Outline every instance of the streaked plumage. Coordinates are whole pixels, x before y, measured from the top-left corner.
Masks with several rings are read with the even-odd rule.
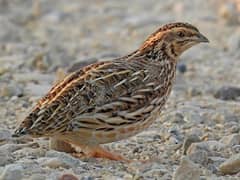
[[[35,137],[47,136],[76,145],[81,146],[96,147],[100,144],[107,143],[123,139],[134,135],[148,127],[159,115],[170,93],[175,76],[177,60],[181,53],[195,44],[208,41],[203,35],[199,33],[198,29],[191,25],[186,23],[172,23],[164,26],[159,29],[148,38],[139,49],[128,55],[120,58],[109,61],[95,63],[78,70],[68,76],[61,82],[54,86],[37,104],[32,111],[23,121],[15,132],[15,136],[28,135]]]

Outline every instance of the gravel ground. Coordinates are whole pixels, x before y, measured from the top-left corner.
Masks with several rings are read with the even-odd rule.
[[[79,0],[42,0],[38,1],[26,0],[0,0],[0,180],[11,180],[80,179],[84,180],[103,179],[124,179],[129,180],[136,179],[215,180],[231,180],[240,178],[240,62],[240,0],[185,0],[181,1],[169,0],[134,0],[130,1],[92,0],[87,1]],[[11,139],[11,134],[15,127],[26,115],[39,98],[46,93],[53,83],[62,78],[66,72],[70,72],[88,63],[123,55],[135,50],[146,37],[161,25],[172,21],[182,21],[194,24],[209,38],[211,44],[205,44],[194,47],[182,56],[178,68],[177,77],[175,85],[162,116],[148,129],[134,137],[118,142],[105,145],[109,149],[118,152],[131,159],[142,160],[148,160],[145,164],[138,161],[128,164],[100,159],[77,159],[65,153],[53,151],[48,148],[48,142],[47,138],[37,139]]]

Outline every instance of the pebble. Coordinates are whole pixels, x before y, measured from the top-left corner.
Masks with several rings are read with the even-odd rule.
[[[59,180],[78,180],[78,177],[75,176],[71,174],[63,174],[60,178],[59,176]]]
[[[202,142],[203,146],[206,145],[207,148],[208,146],[209,151],[214,152],[214,151],[219,152],[221,151],[226,147],[225,144],[221,143],[223,142],[213,140],[209,140],[209,141]]]
[[[227,136],[225,136],[219,141],[230,147],[237,145],[240,145],[240,134],[235,133]]]
[[[38,53],[34,55],[30,61],[32,67],[40,71],[46,71],[50,65],[47,58],[46,54],[42,53]]]
[[[152,163],[150,159],[150,162],[146,162],[145,164],[141,165],[140,166],[141,170],[142,170],[139,175],[141,175],[143,178],[147,179],[147,177],[152,177],[154,179],[159,177],[163,177],[166,173],[167,175],[168,170],[159,162],[158,163],[153,161]],[[133,179],[133,176],[129,174],[130,178],[128,179]]]
[[[55,84],[64,80],[64,78],[68,75],[65,71],[64,69],[60,68],[59,67],[56,71],[56,79],[54,83],[52,84]]]
[[[209,160],[211,163],[212,161],[217,171],[217,167],[221,164],[227,159],[222,157],[216,156],[212,156],[208,158],[210,159]]]
[[[0,179],[5,180],[21,180],[23,177],[23,169],[22,165],[16,164],[9,164],[11,165],[7,165],[4,169],[1,175],[0,174]]]
[[[13,162],[13,158],[8,154],[4,152],[0,151],[0,166],[4,166],[12,162]]]
[[[183,154],[186,155],[186,153],[191,144],[196,142],[200,142],[201,141],[199,136],[195,135],[196,134],[192,134],[187,136],[186,136],[183,143]]]
[[[1,87],[0,92],[0,96],[5,97],[10,97],[14,96],[21,97],[23,94],[23,88],[16,84],[10,83],[11,84],[6,84]]]
[[[231,157],[219,166],[219,170],[224,174],[231,174],[238,173],[240,170],[240,153],[238,154],[232,155]]]
[[[210,150],[206,149],[208,148],[201,145],[198,144],[200,143],[194,143],[188,148],[187,153],[187,155],[191,161],[193,161],[195,163],[200,164],[204,166],[206,165],[208,161],[209,151]]]
[[[223,143],[216,141],[210,140],[212,141],[207,141],[196,143],[191,144],[187,151],[187,156],[194,162],[201,165],[206,166],[208,162],[209,156],[212,156],[216,154],[225,148],[225,146]]]
[[[172,118],[172,116],[170,116],[171,120],[173,123],[177,123],[181,124],[185,123],[184,119],[184,115],[182,113],[178,112],[174,114]]]
[[[240,29],[238,28],[233,34],[232,33],[228,39],[227,44],[229,52],[240,55],[239,51],[240,49]]]
[[[235,145],[232,147],[232,151],[235,153],[240,153],[240,143],[239,145]]]
[[[76,158],[73,157],[69,154],[63,152],[59,152],[51,150],[47,152],[46,153],[46,157],[38,159],[39,163],[43,166],[47,166],[51,168],[57,168],[61,167],[68,168],[72,168],[78,166],[84,166],[85,164],[85,163]]]
[[[185,73],[187,70],[187,66],[185,64],[181,63],[177,65],[177,70],[181,73]]]
[[[54,168],[55,169],[61,167],[66,168],[70,168],[72,165],[72,167],[74,166],[70,163],[63,161],[65,160],[61,160],[58,158],[39,158],[38,161],[39,162],[41,166],[46,166],[50,168]]]
[[[186,112],[185,115],[185,121],[189,123],[185,123],[188,124],[195,124],[195,125],[204,123],[205,119],[199,114],[194,112]]]
[[[240,126],[238,125],[234,125],[229,128],[230,133],[240,133]]]
[[[28,180],[46,180],[46,176],[41,174],[32,174],[34,175],[30,176]]]
[[[62,21],[65,17],[66,19],[66,14],[63,13],[58,11],[52,11],[54,12],[50,12],[43,16],[42,19],[44,21],[46,21],[46,23],[59,23],[59,21]]]
[[[4,153],[9,152],[10,153],[19,149],[22,148],[22,145],[16,144],[5,144],[1,146],[0,147],[0,152],[6,152]]]
[[[1,143],[1,142],[6,141],[10,139],[11,139],[11,132],[9,130],[5,129],[0,129],[0,145]]]
[[[3,144],[5,145],[0,146],[0,152],[9,153],[11,153],[15,151],[26,147],[30,147],[37,148],[39,147],[38,143],[34,142],[33,143],[19,144],[9,144],[11,143],[7,144]]]
[[[54,78],[54,76],[50,74],[45,74],[37,72],[31,72],[31,75],[28,74],[30,73],[15,73],[13,76],[13,78],[16,82],[21,83],[27,83],[32,82],[37,83],[48,84],[52,82],[53,82]]]
[[[194,87],[189,87],[187,91],[187,95],[190,97],[198,96],[202,95],[202,89],[201,89]]]
[[[196,180],[200,179],[201,171],[198,165],[195,164],[185,156],[183,156],[181,160],[180,165],[178,167],[175,171],[173,176],[173,180]]]
[[[25,86],[26,92],[26,93],[32,96],[42,97],[44,95],[50,90],[51,86],[51,84],[39,84],[31,83],[27,83],[26,88]]]
[[[20,157],[24,157],[28,156],[26,157],[36,158],[41,157],[45,155],[45,153],[44,149],[40,148],[24,147],[20,149],[13,152],[12,155],[13,155],[19,158]]]
[[[214,96],[216,96],[214,97],[222,100],[236,100],[240,95],[240,88],[236,87],[229,86],[225,86],[223,87],[218,90],[217,91]]]
[[[1,16],[0,17],[0,27],[4,27],[4,30],[0,31],[0,42],[2,43],[6,42],[4,43],[11,42],[18,42],[20,39],[20,35],[21,37],[22,31],[17,27],[19,26],[17,26],[10,21],[8,19]]]
[[[240,19],[239,18],[239,13],[236,7],[236,6],[235,2],[229,2],[229,1],[221,5],[219,11],[219,15],[224,19],[227,24],[232,25],[236,25],[238,24]]]

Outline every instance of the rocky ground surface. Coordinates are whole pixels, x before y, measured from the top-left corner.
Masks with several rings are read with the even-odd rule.
[[[186,0],[182,1],[168,0],[134,0],[130,1],[92,0],[88,1],[48,0],[33,1],[29,0],[0,0],[0,180],[11,180],[80,179],[84,180],[101,179],[136,179],[167,179],[183,180],[187,179],[216,180],[229,180],[240,179],[240,2],[236,0]],[[195,47],[182,56],[178,68],[176,83],[167,105],[161,117],[147,130],[129,139],[114,143],[105,145],[109,149],[118,152],[131,159],[150,160],[145,163],[137,161],[129,164],[99,159],[77,159],[68,154],[48,149],[48,139],[13,139],[10,135],[16,126],[25,116],[40,97],[46,93],[54,82],[62,77],[65,72],[70,72],[88,63],[96,61],[124,55],[136,49],[143,40],[161,25],[172,21],[182,21],[189,22],[197,26],[210,40],[210,44],[206,44]]]

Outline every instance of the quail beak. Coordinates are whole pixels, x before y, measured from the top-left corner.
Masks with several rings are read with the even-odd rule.
[[[200,32],[197,36],[197,37],[196,41],[200,43],[207,43],[210,41],[202,34]]]

